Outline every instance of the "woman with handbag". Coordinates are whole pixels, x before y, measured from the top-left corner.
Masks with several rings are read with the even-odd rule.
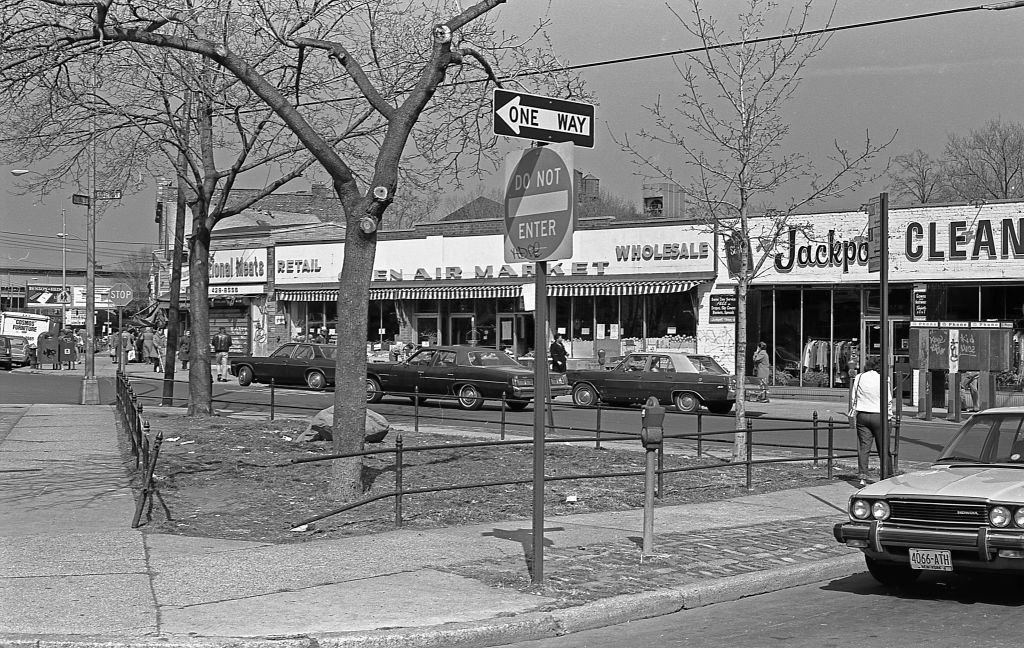
[[[880,459],[880,465],[884,464],[884,457],[882,453],[886,451],[883,440],[882,411],[880,389],[879,359],[870,357],[865,364],[865,371],[857,375],[851,388],[851,400],[848,415],[856,424],[858,440],[858,462],[859,486],[866,486],[870,451],[873,440]],[[888,394],[886,412],[890,420],[894,419],[892,392]]]

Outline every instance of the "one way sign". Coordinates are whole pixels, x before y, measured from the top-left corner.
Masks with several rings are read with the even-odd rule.
[[[594,106],[590,104],[499,89],[493,89],[494,120],[494,134],[552,142],[571,142],[578,146],[594,148]]]

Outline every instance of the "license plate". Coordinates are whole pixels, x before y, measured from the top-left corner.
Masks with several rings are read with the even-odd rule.
[[[944,571],[952,571],[951,553],[947,550],[936,550],[911,548],[909,551],[910,565],[913,569],[921,570]]]

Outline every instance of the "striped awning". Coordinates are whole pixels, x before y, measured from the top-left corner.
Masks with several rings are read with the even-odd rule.
[[[411,299],[444,300],[517,297],[522,294],[522,285],[494,285],[492,286],[432,286],[414,287],[380,288],[370,287],[370,300],[388,300]]]
[[[620,296],[663,294],[685,292],[702,283],[701,281],[681,281],[668,280],[664,281],[616,281],[577,283],[548,284],[548,292],[549,296],[563,297],[568,296]]]
[[[370,300],[395,300],[414,299],[437,300],[508,298],[520,297],[523,292],[523,284],[507,285],[433,285],[370,287]],[[558,297],[650,295],[685,292],[702,283],[701,280],[636,280],[632,281],[600,281],[548,283],[548,295]],[[339,295],[337,289],[318,289],[280,290],[276,290],[277,300],[316,302],[335,301]]]
[[[517,297],[522,294],[522,285],[485,285],[459,286],[451,286],[380,287],[370,287],[370,300],[394,300],[413,299],[444,300]],[[337,301],[338,293],[337,289],[319,289],[317,290],[276,290],[277,299],[284,301]]]

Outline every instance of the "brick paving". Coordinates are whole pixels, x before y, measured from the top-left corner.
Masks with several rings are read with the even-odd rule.
[[[493,587],[505,587],[557,599],[548,609],[569,607],[612,596],[685,586],[707,579],[716,579],[843,556],[856,551],[834,542],[831,532],[832,526],[842,516],[830,515],[703,532],[655,533],[653,554],[642,556],[640,538],[575,547],[549,547],[545,549],[545,583],[539,587],[531,585],[527,556],[510,557],[497,562],[474,562],[448,568],[449,572],[479,580]]]

